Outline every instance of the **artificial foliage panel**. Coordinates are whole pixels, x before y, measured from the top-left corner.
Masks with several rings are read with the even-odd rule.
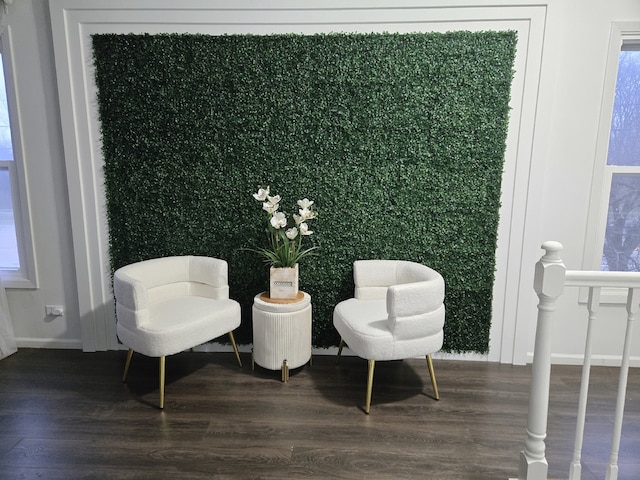
[[[284,212],[296,212],[296,200],[306,197],[314,200],[319,216],[311,225],[314,231],[307,244],[318,246],[317,255],[300,263],[300,286],[312,296],[314,313],[313,342],[321,348],[336,345],[339,339],[331,321],[334,304],[353,295],[352,262],[357,259],[403,259],[424,263],[441,272],[446,282],[445,351],[488,351],[501,182],[516,36],[513,31],[457,32],[451,33],[275,35],[93,35],[93,45],[102,140],[111,268],[152,257],[187,254],[221,257],[229,262],[231,296],[243,306],[243,323],[235,337],[241,343],[251,343],[251,306],[254,295],[268,288],[268,268],[249,248],[266,246],[266,214],[252,195],[262,185],[281,195]]]

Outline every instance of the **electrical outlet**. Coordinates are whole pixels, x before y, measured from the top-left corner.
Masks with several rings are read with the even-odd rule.
[[[61,305],[46,305],[45,307],[45,311],[47,316],[62,316],[64,313],[64,307]]]

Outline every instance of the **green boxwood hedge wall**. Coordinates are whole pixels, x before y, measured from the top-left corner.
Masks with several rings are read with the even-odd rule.
[[[284,211],[293,212],[297,199],[312,198],[319,213],[308,245],[318,245],[318,255],[301,262],[301,288],[312,295],[314,311],[313,342],[320,347],[336,345],[339,338],[332,325],[332,309],[337,302],[353,295],[352,261],[371,258],[404,259],[424,263],[443,273],[446,283],[445,351],[488,351],[500,192],[516,36],[514,31],[458,32],[445,33],[388,34],[248,35],[215,36],[184,34],[137,35],[101,34],[92,36],[101,129],[112,270],[129,263],[158,256],[188,254],[209,255],[229,261],[231,295],[243,306],[243,323],[235,337],[242,343],[251,343],[251,305],[254,294],[268,289],[268,271],[258,256],[244,249],[265,245],[266,214],[252,197],[259,185],[270,185],[273,193],[281,194]]]

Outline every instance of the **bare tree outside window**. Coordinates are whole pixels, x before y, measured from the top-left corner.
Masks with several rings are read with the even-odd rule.
[[[611,178],[611,186],[602,260],[600,270],[640,272],[640,168],[638,173],[614,172]],[[607,166],[640,167],[640,50],[624,50],[620,52],[613,113],[612,117],[607,164]]]

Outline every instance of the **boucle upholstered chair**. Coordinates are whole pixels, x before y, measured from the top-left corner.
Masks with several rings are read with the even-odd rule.
[[[241,324],[241,306],[229,297],[227,261],[219,259],[196,256],[175,256],[147,260],[121,267],[114,273],[114,293],[116,302],[117,332],[120,341],[129,348],[123,376],[125,382],[134,350],[149,357],[160,357],[160,408],[164,408],[165,357],[194,347],[228,333],[238,362],[241,367],[241,361],[232,331]]]
[[[390,260],[359,260],[354,262],[353,269],[355,288],[354,297],[336,304],[333,315],[334,325],[341,337],[338,355],[338,361],[345,344],[360,357],[368,360],[368,373],[365,412],[369,414],[375,361],[401,360],[425,355],[436,401],[439,396],[431,355],[441,349],[443,342],[443,328],[445,316],[444,297],[444,281],[441,275],[433,269],[414,262]]]

